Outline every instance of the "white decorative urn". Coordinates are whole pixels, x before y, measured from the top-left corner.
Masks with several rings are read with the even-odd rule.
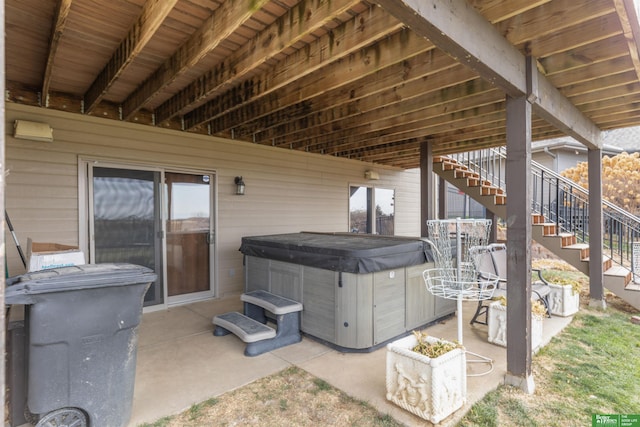
[[[499,301],[494,301],[488,305],[488,341],[494,344],[507,347],[507,307]],[[543,317],[532,313],[531,320],[531,339],[532,351],[535,352],[540,348],[542,343],[543,321]]]
[[[431,358],[411,350],[418,344],[418,340],[414,334],[387,344],[386,375],[386,398],[406,410],[418,416],[435,424],[441,421],[460,408],[466,403],[466,358],[464,348],[458,347],[436,358]],[[442,341],[432,337],[427,337],[426,341],[430,343]]]
[[[578,312],[579,308],[580,298],[579,292],[575,292],[571,285],[563,285],[550,283],[549,286],[551,290],[548,297],[549,303],[549,310],[552,315],[556,315],[564,317],[570,316]]]

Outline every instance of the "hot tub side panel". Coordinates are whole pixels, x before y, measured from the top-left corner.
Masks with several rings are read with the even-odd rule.
[[[374,283],[373,284],[374,297],[373,306],[373,317],[374,345],[380,344],[405,332],[405,301],[406,297],[405,280],[405,268],[396,268],[396,269],[381,271],[373,274]]]
[[[244,261],[245,265],[245,292],[256,290],[264,290],[274,294],[302,302],[303,276],[303,268],[301,265],[279,261],[271,260],[263,258],[246,256]]]
[[[372,315],[373,293],[373,273],[364,274],[340,273],[336,295],[337,299],[335,324],[336,330],[336,344],[344,348],[363,349],[373,346],[373,322]]]
[[[245,260],[245,291],[261,289],[302,302],[301,330],[307,334],[345,349],[366,350],[451,313],[455,312],[455,302],[435,297],[427,291],[421,273],[434,265],[429,263],[364,274],[339,272],[246,255]]]
[[[269,272],[269,291],[274,294],[282,296],[296,301],[303,302],[302,294],[304,279],[304,267],[300,265],[277,261],[272,261]]]
[[[245,256],[244,259],[245,287],[245,292],[248,292],[256,290],[261,290],[270,291],[269,281],[271,260],[264,258],[249,256]]]
[[[415,329],[454,312],[456,308],[456,302],[453,300],[447,300],[433,295],[427,289],[423,277],[423,271],[434,267],[433,262],[420,265],[410,266],[406,268],[406,293],[405,326],[407,331]]]
[[[336,322],[337,301],[336,294],[339,273],[334,271],[310,267],[304,267],[304,282],[302,292],[302,298],[303,307],[301,323],[301,329],[303,332],[331,343],[336,343],[337,339]]]

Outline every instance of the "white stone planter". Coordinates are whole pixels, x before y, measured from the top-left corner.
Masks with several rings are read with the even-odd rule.
[[[410,335],[387,345],[386,374],[386,398],[397,405],[418,416],[435,424],[439,422],[463,406],[466,401],[466,360],[464,348],[457,348],[439,357],[433,359],[410,350],[417,344],[416,336]],[[439,340],[427,336],[427,342],[434,342]]]
[[[574,293],[571,285],[550,284],[549,285],[551,289],[548,299],[549,299],[549,310],[552,315],[556,315],[564,317],[570,316],[578,312],[580,299],[579,293]]]
[[[507,307],[503,305],[498,301],[496,301],[489,304],[488,313],[488,341],[494,344],[506,347],[507,345],[507,315],[506,311]],[[538,350],[542,342],[543,318],[533,315],[532,316],[532,334],[531,338],[532,342],[532,351],[534,352]]]

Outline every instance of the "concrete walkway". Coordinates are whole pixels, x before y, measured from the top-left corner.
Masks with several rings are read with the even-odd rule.
[[[242,311],[242,306],[239,296],[225,299],[200,302],[145,314],[140,326],[137,370],[131,427],[183,411],[194,404],[222,394],[295,365],[324,380],[355,398],[368,402],[382,412],[409,426],[430,426],[431,424],[386,400],[385,379],[386,348],[382,348],[370,353],[341,353],[306,337],[300,343],[254,357],[245,357],[243,353],[245,345],[236,336],[213,337],[211,320],[214,315],[233,310]],[[463,311],[464,331],[464,344],[467,350],[494,359],[493,372],[482,376],[469,376],[467,380],[467,405],[438,425],[445,426],[454,425],[475,402],[502,383],[506,369],[506,349],[487,342],[487,326],[469,324],[476,303],[464,303]],[[457,317],[450,317],[427,329],[428,334],[450,340],[457,339]],[[570,322],[570,318],[553,317],[545,320],[543,342],[547,342]],[[486,371],[488,364],[468,364],[469,373]]]

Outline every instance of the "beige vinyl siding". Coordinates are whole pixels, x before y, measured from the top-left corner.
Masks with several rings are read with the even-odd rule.
[[[394,179],[388,181],[389,183],[388,188],[393,188],[397,189],[395,196],[395,234],[399,236],[407,236],[411,237],[420,235],[420,219],[421,215],[420,204],[420,173],[419,169],[412,169],[391,177]],[[385,185],[380,184],[376,186],[384,187]],[[383,178],[381,172],[381,182]]]
[[[397,236],[419,236],[420,229],[419,170],[406,171],[355,161],[200,135],[8,103],[6,115],[6,168],[9,172],[6,189],[6,206],[24,250],[28,236],[37,241],[55,242],[75,245],[79,243],[79,209],[78,158],[105,160],[109,162],[215,172],[217,184],[217,244],[218,296],[242,292],[243,283],[242,255],[238,252],[242,236],[308,231],[348,231],[348,189],[350,185],[367,185],[395,189],[395,227]],[[54,142],[47,143],[13,139],[13,122],[17,119],[45,122],[54,128]],[[23,271],[15,246],[7,233],[7,249],[10,274],[18,274]],[[242,175],[247,186],[245,196],[234,196],[234,177]],[[364,180],[364,171],[368,169],[376,170],[381,178],[376,181]]]

